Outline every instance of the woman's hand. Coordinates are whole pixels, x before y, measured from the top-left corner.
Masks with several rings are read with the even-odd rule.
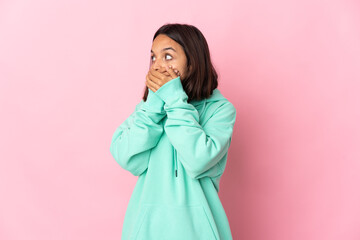
[[[178,70],[172,68],[172,66],[167,66],[164,68],[162,68],[158,71],[151,68],[146,76],[146,85],[154,92],[155,92],[163,85],[167,82],[173,79],[178,77],[180,74]]]

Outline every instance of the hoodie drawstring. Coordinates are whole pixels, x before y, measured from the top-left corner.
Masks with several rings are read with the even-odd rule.
[[[175,175],[177,178],[177,157],[176,150],[177,149],[173,148],[174,157],[175,161]]]

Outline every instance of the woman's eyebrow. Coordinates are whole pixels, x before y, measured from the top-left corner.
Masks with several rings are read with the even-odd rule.
[[[171,47],[168,47],[161,50],[161,52],[162,52],[166,50],[172,50],[176,52],[176,50]],[[151,50],[151,53],[153,53],[153,50]]]

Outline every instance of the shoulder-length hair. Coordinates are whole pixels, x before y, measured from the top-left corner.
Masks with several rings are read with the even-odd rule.
[[[201,100],[210,97],[214,89],[218,87],[218,75],[211,61],[209,49],[207,42],[205,38],[198,28],[192,25],[175,23],[177,24],[165,24],[158,29],[154,35],[153,40],[160,34],[164,34],[166,35],[181,45],[186,55],[188,73],[186,78],[181,80],[182,86],[188,97],[188,103],[192,100]],[[145,85],[143,100],[146,101],[148,93],[148,87]],[[190,65],[192,66],[191,71],[190,70]]]

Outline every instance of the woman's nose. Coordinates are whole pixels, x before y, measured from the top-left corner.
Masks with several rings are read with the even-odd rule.
[[[162,66],[165,65],[161,62],[159,61],[161,60],[157,60],[152,64],[152,68],[155,70],[158,70],[165,67],[166,66]]]

